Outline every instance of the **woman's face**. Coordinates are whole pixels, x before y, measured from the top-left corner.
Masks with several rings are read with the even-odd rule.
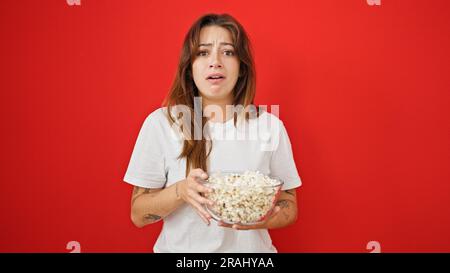
[[[211,101],[232,103],[233,97],[233,90],[239,75],[239,60],[235,53],[235,49],[233,45],[231,34],[227,29],[217,26],[208,26],[202,28],[200,34],[200,42],[197,55],[192,65],[193,77],[195,83],[203,99]]]

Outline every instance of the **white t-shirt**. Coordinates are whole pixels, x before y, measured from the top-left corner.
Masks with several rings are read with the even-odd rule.
[[[223,123],[208,123],[208,128],[211,133],[212,149],[209,157],[208,172],[223,171],[236,171],[257,170],[262,173],[280,178],[284,183],[282,190],[292,189],[300,186],[302,182],[297,171],[292,152],[290,141],[283,123],[274,115],[264,111],[258,118],[245,122],[245,126],[240,123],[235,128],[233,118]],[[184,204],[175,211],[163,219],[164,223],[160,234],[154,247],[154,252],[250,252],[277,252],[268,233],[267,229],[249,230],[237,230],[218,226],[213,220],[208,227],[189,204]],[[123,180],[131,185],[147,188],[164,188],[186,178],[186,159],[177,159],[182,149],[182,141],[177,132],[170,124],[166,116],[168,108],[164,107],[156,110],[149,115],[144,122],[139,134],[125,175]]]

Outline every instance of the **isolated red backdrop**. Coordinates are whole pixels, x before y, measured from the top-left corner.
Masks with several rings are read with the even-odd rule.
[[[79,241],[82,252],[150,252],[161,227],[160,223],[139,230],[129,221],[131,187],[122,181],[139,130],[145,117],[160,105],[173,79],[184,34],[195,19],[206,12],[231,13],[245,26],[254,44],[257,70],[257,104],[280,104],[280,117],[285,123],[291,138],[296,162],[304,184],[298,192],[299,220],[294,226],[270,232],[279,252],[370,252],[366,248],[368,241],[378,241],[382,252],[450,251],[450,79],[450,34],[450,1],[383,0],[380,6],[369,6],[366,0],[250,1],[155,1],[81,0],[81,6],[69,6],[65,0],[5,0],[0,2],[0,19],[1,93],[0,252],[68,252],[65,245],[70,241]]]

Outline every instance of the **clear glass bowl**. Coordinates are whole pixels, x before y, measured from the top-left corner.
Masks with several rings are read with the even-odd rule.
[[[207,186],[213,189],[213,193],[205,193],[204,196],[208,199],[213,201],[215,205],[205,205],[205,208],[215,220],[228,224],[253,225],[263,222],[273,209],[281,192],[283,181],[275,177],[262,174],[258,172],[238,172],[229,171],[225,172],[218,172],[210,173],[208,179],[203,183]]]

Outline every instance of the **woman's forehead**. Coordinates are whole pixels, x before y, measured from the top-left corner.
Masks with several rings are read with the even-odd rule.
[[[226,45],[233,45],[232,35],[231,35],[230,31],[225,28],[218,26],[206,26],[201,29],[200,33],[199,42],[199,46],[203,45],[205,46]]]

